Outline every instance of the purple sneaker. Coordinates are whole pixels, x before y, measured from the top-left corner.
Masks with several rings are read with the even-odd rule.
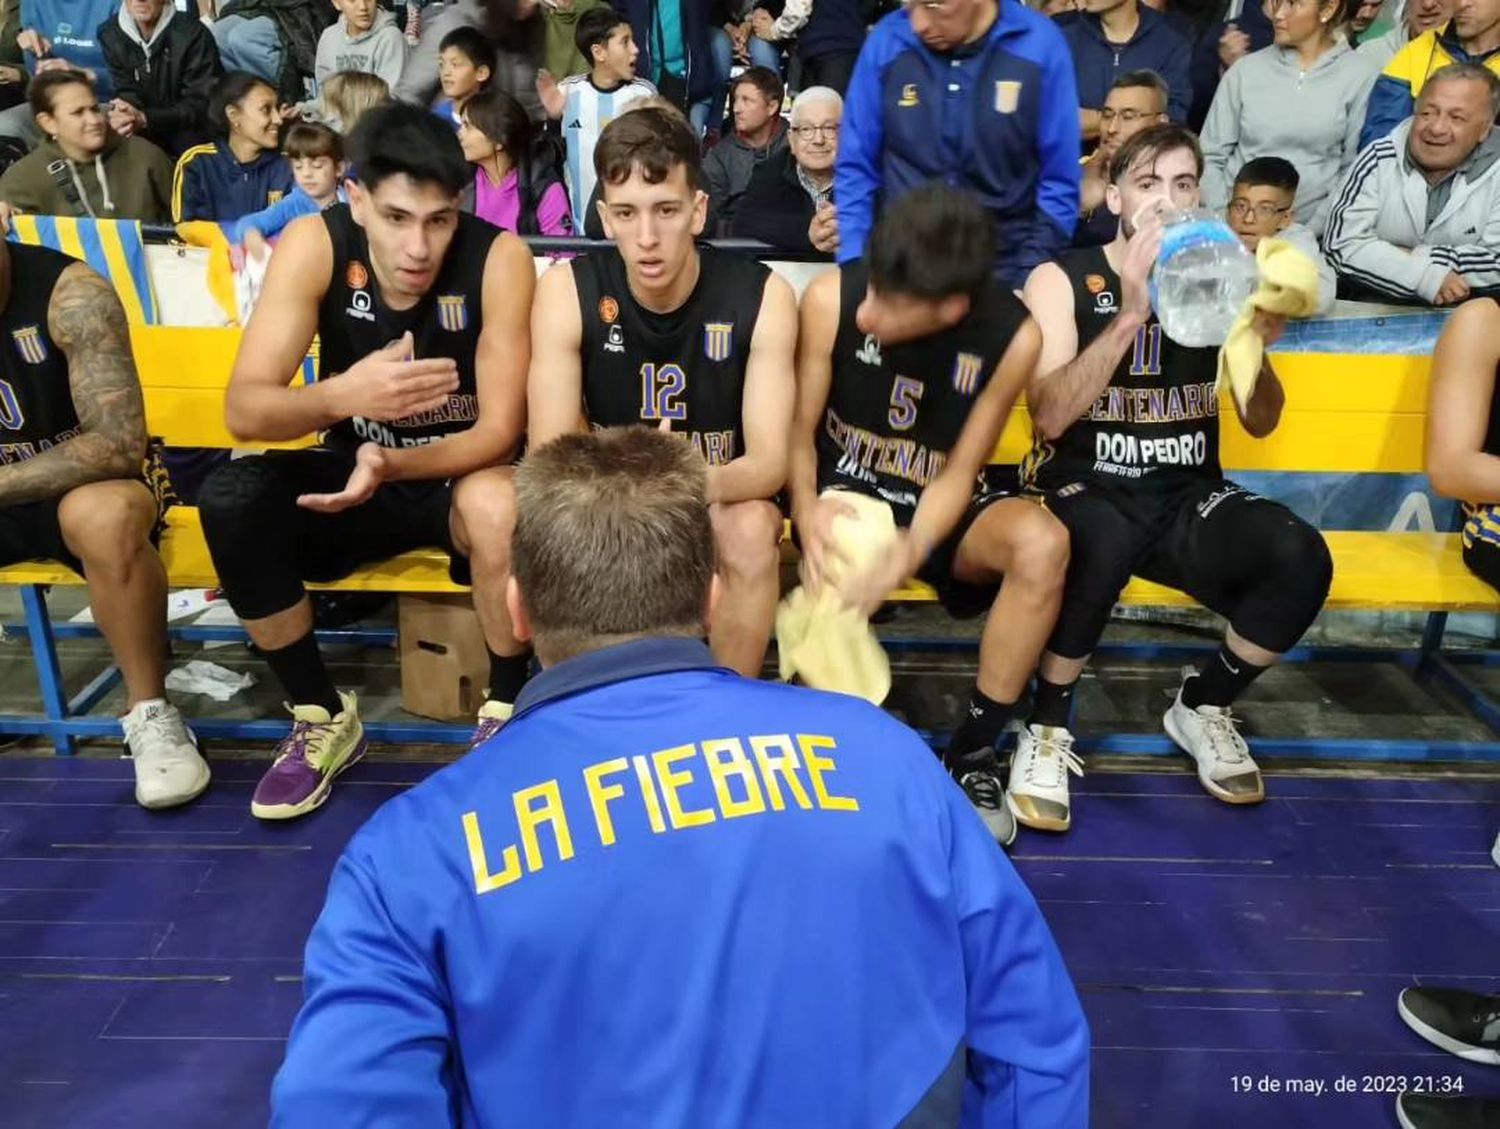
[[[326,710],[318,706],[292,706],[293,728],[278,746],[276,759],[258,783],[251,804],[252,815],[265,820],[282,820],[295,818],[316,809],[328,798],[334,778],[364,755],[366,744],[354,694],[340,691],[339,695],[344,709],[331,719]]]

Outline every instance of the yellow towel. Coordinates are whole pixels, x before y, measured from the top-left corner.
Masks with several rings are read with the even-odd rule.
[[[1255,388],[1263,360],[1264,347],[1260,337],[1251,327],[1257,310],[1294,317],[1307,317],[1317,310],[1319,278],[1316,264],[1288,241],[1268,236],[1260,240],[1256,256],[1260,284],[1234,322],[1219,353],[1217,384],[1218,391],[1227,386],[1232,389],[1241,411],[1245,411]]]
[[[220,225],[207,221],[187,221],[176,224],[177,236],[190,246],[209,248],[210,254],[207,284],[210,293],[231,320],[237,323],[239,313],[230,244]]]
[[[815,597],[800,585],[779,605],[776,628],[782,680],[798,676],[807,686],[859,696],[879,706],[892,687],[888,657],[859,611],[844,604],[838,585],[864,572],[890,551],[898,536],[889,506],[876,499],[846,491],[828,491],[857,512],[855,519],[840,515],[832,525],[839,556],[830,555],[824,584]]]

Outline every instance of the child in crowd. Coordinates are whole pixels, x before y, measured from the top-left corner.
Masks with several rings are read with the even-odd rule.
[[[567,193],[555,170],[533,156],[533,127],[524,109],[515,98],[501,90],[494,89],[477,92],[465,104],[459,138],[466,159],[477,168],[472,190],[472,212],[497,226],[522,235],[567,236],[573,234]]]
[[[384,80],[375,75],[356,71],[340,71],[329,78],[322,88],[320,96],[320,119],[337,133],[346,134],[352,129],[362,115],[370,109],[391,100],[391,89]]]
[[[496,48],[491,40],[475,27],[460,27],[446,34],[440,43],[439,74],[443,98],[433,106],[433,112],[446,120],[451,120],[456,129],[461,126],[464,106],[475,94],[487,89],[497,66]]]
[[[247,253],[258,259],[263,258],[268,250],[267,240],[274,238],[296,217],[315,213],[347,198],[341,186],[346,167],[341,137],[325,124],[297,123],[288,130],[284,147],[285,156],[291,167],[296,186],[286,197],[262,210],[245,216],[233,226],[230,242],[244,245]]]
[[[1294,204],[1300,179],[1297,170],[1289,161],[1279,157],[1259,157],[1246,162],[1236,176],[1226,210],[1226,220],[1248,250],[1255,253],[1262,238],[1273,236],[1288,241],[1314,261],[1318,268],[1319,282],[1319,300],[1316,314],[1326,314],[1332,307],[1336,294],[1336,274],[1322,254],[1315,234],[1307,227],[1294,221]]]
[[[332,0],[341,18],[324,30],[318,41],[313,78],[319,90],[335,72],[356,71],[379,76],[391,90],[396,88],[405,64],[407,44],[393,14],[379,7],[376,0]]]
[[[590,60],[592,70],[587,75],[573,76],[558,84],[551,74],[543,70],[537,77],[537,92],[551,120],[562,119],[567,152],[566,161],[567,189],[573,204],[573,224],[576,231],[584,231],[586,209],[595,188],[594,149],[605,125],[625,112],[635,101],[657,95],[652,83],[636,77],[635,66],[640,51],[635,44],[631,24],[611,7],[590,9],[579,18],[576,41],[579,51]]]

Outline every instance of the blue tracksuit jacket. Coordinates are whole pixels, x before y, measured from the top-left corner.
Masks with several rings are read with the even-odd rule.
[[[744,679],[716,666],[698,641],[657,639],[622,644],[551,667],[526,687],[513,718],[492,741],[384,806],[347,846],[306,951],[306,1000],[272,1091],[273,1126],[378,1125],[386,1129],[484,1125],[567,1129],[852,1129],[872,1126],[1082,1129],[1088,1121],[1088,1031],[1072,984],[1034,900],[935,757],[909,729],[859,699]]]
[[[1016,0],[1001,0],[998,19],[984,38],[954,53],[938,54],[920,43],[904,10],[889,14],[872,30],[862,50],[847,93],[836,168],[835,198],[839,214],[841,263],[861,257],[879,205],[925,183],[940,181],[973,191],[995,218],[999,258],[996,275],[1009,286],[1020,287],[1033,267],[1066,249],[1078,216],[1080,135],[1078,94],[1070,51],[1056,25]]]

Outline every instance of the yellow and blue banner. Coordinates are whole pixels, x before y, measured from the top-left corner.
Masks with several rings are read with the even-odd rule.
[[[85,262],[112,283],[120,298],[128,320],[134,324],[154,325],[160,322],[140,224],[134,221],[63,217],[17,215],[12,217],[9,238],[12,242],[48,247]]]

